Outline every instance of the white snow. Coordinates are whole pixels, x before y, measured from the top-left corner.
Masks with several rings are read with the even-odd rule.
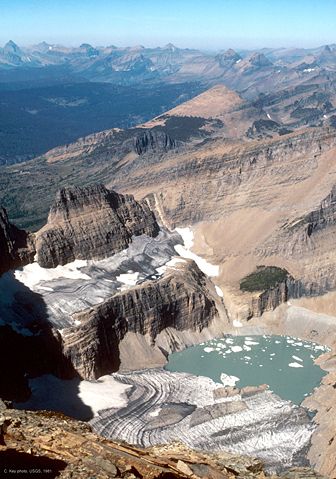
[[[306,73],[312,72],[316,70],[316,68],[307,68],[302,71]]]
[[[294,363],[289,363],[288,366],[294,368],[303,368],[303,365],[296,362],[292,362]]]
[[[238,320],[233,320],[233,325],[235,328],[239,328],[243,326],[243,324]]]
[[[193,245],[194,241],[194,235],[191,229],[187,227],[188,228],[176,228],[177,233],[181,236],[184,242],[184,245],[175,245],[175,250],[181,257],[190,259],[194,260],[197,265],[202,272],[208,276],[213,277],[218,276],[219,272],[219,266],[213,265],[204,259],[192,252],[190,250]]]
[[[155,409],[148,414],[148,416],[153,417],[157,417],[159,414],[161,410],[161,407],[159,407]]]
[[[215,288],[218,296],[222,298],[224,297],[224,295],[222,289],[218,286],[216,284]]]
[[[100,377],[97,381],[81,381],[79,384],[79,392],[78,396],[83,402],[91,408],[94,414],[97,414],[99,410],[114,407],[123,407],[127,405],[127,399],[124,392],[132,386],[123,384],[119,382],[109,375]]]
[[[60,265],[55,268],[43,268],[36,262],[27,265],[22,268],[14,271],[15,278],[26,286],[31,289],[42,281],[49,281],[60,278],[77,279],[82,279],[87,280],[91,279],[89,276],[79,271],[89,263],[85,260],[74,260],[76,261],[63,266]]]
[[[135,286],[137,282],[139,276],[139,272],[136,272],[132,273],[125,273],[120,275],[116,277],[117,281],[129,286]]]
[[[182,258],[178,257],[174,257],[166,263],[164,265],[157,268],[156,269],[157,272],[161,275],[162,275],[166,272],[167,268],[167,267],[174,268],[177,264],[182,263],[183,263],[186,261]]]
[[[239,63],[243,60],[240,59],[239,58],[236,62],[237,65]]]
[[[267,116],[269,120],[273,120],[272,119],[269,113],[267,113]]]
[[[236,382],[239,381],[239,378],[235,376],[232,375],[228,375],[224,373],[222,373],[220,377],[221,380],[224,386],[235,386]]]

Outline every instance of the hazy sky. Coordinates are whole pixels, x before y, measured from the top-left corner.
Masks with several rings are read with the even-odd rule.
[[[156,46],[172,42],[182,47],[194,47],[206,49],[218,49],[230,47],[241,48],[254,48],[266,46],[317,46],[323,44],[336,42],[336,0],[92,0],[0,0],[0,45],[11,39],[22,45],[34,43],[44,40],[48,42],[76,45],[86,41],[95,45],[135,45]]]

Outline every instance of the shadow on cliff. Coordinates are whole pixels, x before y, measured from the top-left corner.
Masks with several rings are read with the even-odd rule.
[[[79,379],[74,379],[76,374],[71,363],[64,355],[61,334],[49,324],[47,308],[42,296],[32,291],[15,278],[14,274],[11,270],[0,277],[0,397],[3,399],[21,402],[22,409],[26,408],[24,402],[30,398],[31,392],[29,381],[42,375],[51,374],[63,379],[68,379],[67,383],[72,385],[66,390],[81,418],[87,419],[92,416],[91,409],[83,404],[78,396],[79,390]],[[40,403],[40,409],[45,408]]]

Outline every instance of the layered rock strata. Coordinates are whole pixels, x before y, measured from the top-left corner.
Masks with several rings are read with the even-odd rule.
[[[85,188],[75,187],[65,188],[59,191],[49,213],[47,225],[36,234],[36,246],[38,263],[45,268],[50,268],[66,264],[77,259],[99,259],[113,254],[126,248],[132,240],[132,236],[144,234],[151,236],[156,236],[160,230],[153,214],[145,202],[137,202],[132,195],[120,195],[112,191],[107,190],[103,185],[93,185]]]
[[[151,281],[146,281],[124,292],[116,294],[101,304],[82,312],[77,313],[74,317],[78,326],[65,330],[63,336],[65,354],[81,377],[87,379],[93,379],[114,371],[118,371],[120,364],[119,345],[128,332],[148,337],[154,348],[156,338],[163,330],[171,328],[178,331],[188,330],[200,331],[210,325],[212,321],[218,314],[216,295],[205,276],[198,268],[194,262],[190,261],[177,264],[174,268],[169,268],[161,278]]]
[[[8,216],[6,210],[0,206],[0,275],[10,269],[22,266],[32,261],[35,253],[33,236],[23,230],[21,230],[9,222]]]

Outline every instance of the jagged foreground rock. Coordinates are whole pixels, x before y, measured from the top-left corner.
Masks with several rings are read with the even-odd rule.
[[[36,235],[36,242],[37,260],[41,267],[48,268],[63,265],[78,259],[100,259],[113,254],[126,248],[131,241],[132,236],[146,234],[153,236],[158,235],[159,229],[154,216],[145,202],[137,203],[131,195],[120,195],[112,191],[107,190],[103,185],[94,185],[86,188],[76,187],[61,189],[58,193],[49,213],[48,222]]]
[[[262,461],[224,452],[215,454],[196,452],[179,443],[175,443],[165,446],[144,449],[106,440],[92,432],[88,424],[75,421],[63,415],[44,412],[28,412],[8,409],[2,411],[0,418],[0,455],[1,459],[0,470],[3,474],[5,469],[15,471],[27,469],[27,476],[29,470],[40,470],[44,477],[60,477],[66,479],[75,478],[84,479],[96,477],[102,479],[118,478],[133,479],[175,479],[182,478],[204,479],[265,478]],[[309,469],[299,468],[276,477],[291,479],[304,479],[323,478]]]
[[[302,464],[304,451],[309,442],[313,427],[305,410],[281,399],[263,387],[236,389],[223,387],[208,378],[181,373],[172,373],[161,370],[147,370],[122,375],[117,373],[113,375],[116,380],[133,387],[126,392],[129,401],[126,407],[101,411],[90,423],[99,434],[111,439],[121,439],[129,443],[147,447],[179,440],[191,447],[204,451],[219,451],[223,450],[239,454],[253,455],[262,459],[271,470],[279,468],[289,467],[298,462]]]

